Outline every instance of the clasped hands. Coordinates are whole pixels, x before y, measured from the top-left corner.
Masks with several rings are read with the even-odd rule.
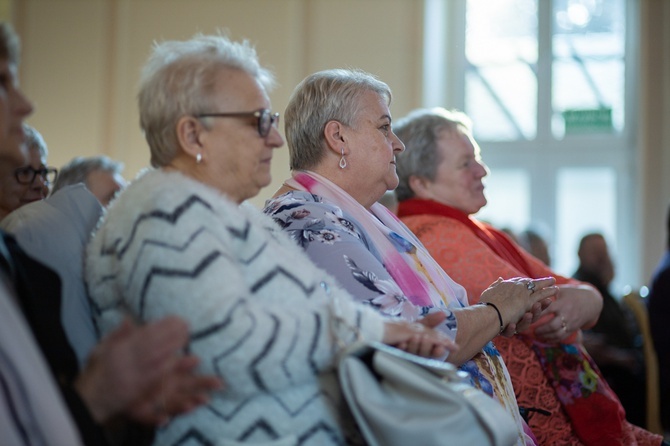
[[[527,329],[544,314],[558,292],[553,276],[539,279],[515,278],[504,280],[500,278],[482,293],[481,302],[489,302],[494,303],[501,313],[504,328],[501,334],[511,336]],[[450,338],[434,329],[445,320],[446,316],[443,312],[436,312],[428,315],[415,323],[394,320],[386,322],[383,342],[411,353],[426,357],[440,357],[459,348]]]
[[[533,279],[516,277],[505,280],[499,278],[482,293],[480,302],[490,302],[496,305],[500,312],[503,320],[503,329],[501,334],[508,337],[526,330],[544,314],[558,292],[558,288],[555,284],[555,279],[551,277]]]

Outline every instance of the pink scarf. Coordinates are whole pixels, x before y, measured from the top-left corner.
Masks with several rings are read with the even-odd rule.
[[[435,261],[416,237],[397,217],[381,204],[374,203],[368,211],[350,195],[338,186],[322,176],[310,171],[297,171],[284,183],[289,187],[317,195],[334,204],[356,219],[380,255],[385,268],[409,300],[414,304],[419,306],[440,308],[449,307],[461,308],[467,305],[467,295],[465,289],[452,280]]]

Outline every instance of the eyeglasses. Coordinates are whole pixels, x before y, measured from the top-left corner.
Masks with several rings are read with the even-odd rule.
[[[259,110],[247,112],[223,113],[204,113],[196,115],[197,118],[216,117],[216,118],[237,117],[249,117],[249,116],[257,118],[257,130],[261,138],[266,138],[272,127],[277,128],[279,123],[279,113],[272,113],[272,111],[268,109],[259,109]]]
[[[39,169],[35,169],[30,166],[26,166],[17,169],[13,172],[18,183],[26,185],[29,185],[33,183],[37,175],[38,175],[42,178],[44,182],[48,184],[52,183],[56,180],[58,172],[56,168],[50,167],[46,167]]]

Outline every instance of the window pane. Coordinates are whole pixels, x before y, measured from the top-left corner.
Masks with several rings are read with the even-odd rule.
[[[599,232],[603,233],[610,246],[611,251],[615,252],[616,228],[616,172],[610,168],[588,168],[568,168],[559,170],[557,180],[557,193],[556,242],[554,248],[555,259],[554,263],[556,271],[564,275],[571,276],[575,271],[578,265],[577,251],[579,242],[582,236],[589,232]]]
[[[467,71],[465,75],[465,110],[476,124],[475,137],[481,140],[507,140],[532,139],[536,136],[537,106],[537,80],[535,72],[537,63],[537,0],[468,0],[466,15],[466,44],[465,53],[467,64]]]
[[[520,169],[501,169],[494,169],[484,180],[486,188],[485,193],[488,203],[477,215],[477,218],[488,222],[500,229],[510,229],[516,233],[527,228],[530,222],[530,178],[527,171]]]
[[[554,57],[553,68],[553,129],[555,136],[561,138],[564,134],[581,133],[608,133],[622,130],[624,117],[624,64],[625,42],[625,7],[624,0],[554,0],[554,23],[553,48]]]

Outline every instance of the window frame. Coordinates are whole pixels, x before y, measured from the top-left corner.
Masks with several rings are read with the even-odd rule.
[[[530,222],[539,222],[553,233],[554,239],[550,248],[552,257],[556,258],[556,237],[557,176],[560,169],[592,166],[612,168],[616,176],[616,234],[606,234],[616,268],[613,290],[620,292],[626,284],[636,286],[645,282],[641,278],[639,222],[635,217],[641,208],[636,199],[638,195],[637,122],[637,91],[640,5],[637,0],[625,1],[626,27],[624,65],[625,64],[624,129],[619,133],[592,135],[566,135],[560,140],[553,136],[551,128],[552,106],[552,52],[553,0],[538,0],[538,67],[537,133],[534,140],[501,141],[478,140],[484,161],[495,174],[495,169],[520,168],[530,173]],[[427,107],[440,106],[463,110],[465,102],[465,32],[466,0],[424,0],[424,77],[422,106]],[[578,240],[568,242],[574,255],[575,265]],[[555,272],[570,276],[574,271],[563,269]]]

